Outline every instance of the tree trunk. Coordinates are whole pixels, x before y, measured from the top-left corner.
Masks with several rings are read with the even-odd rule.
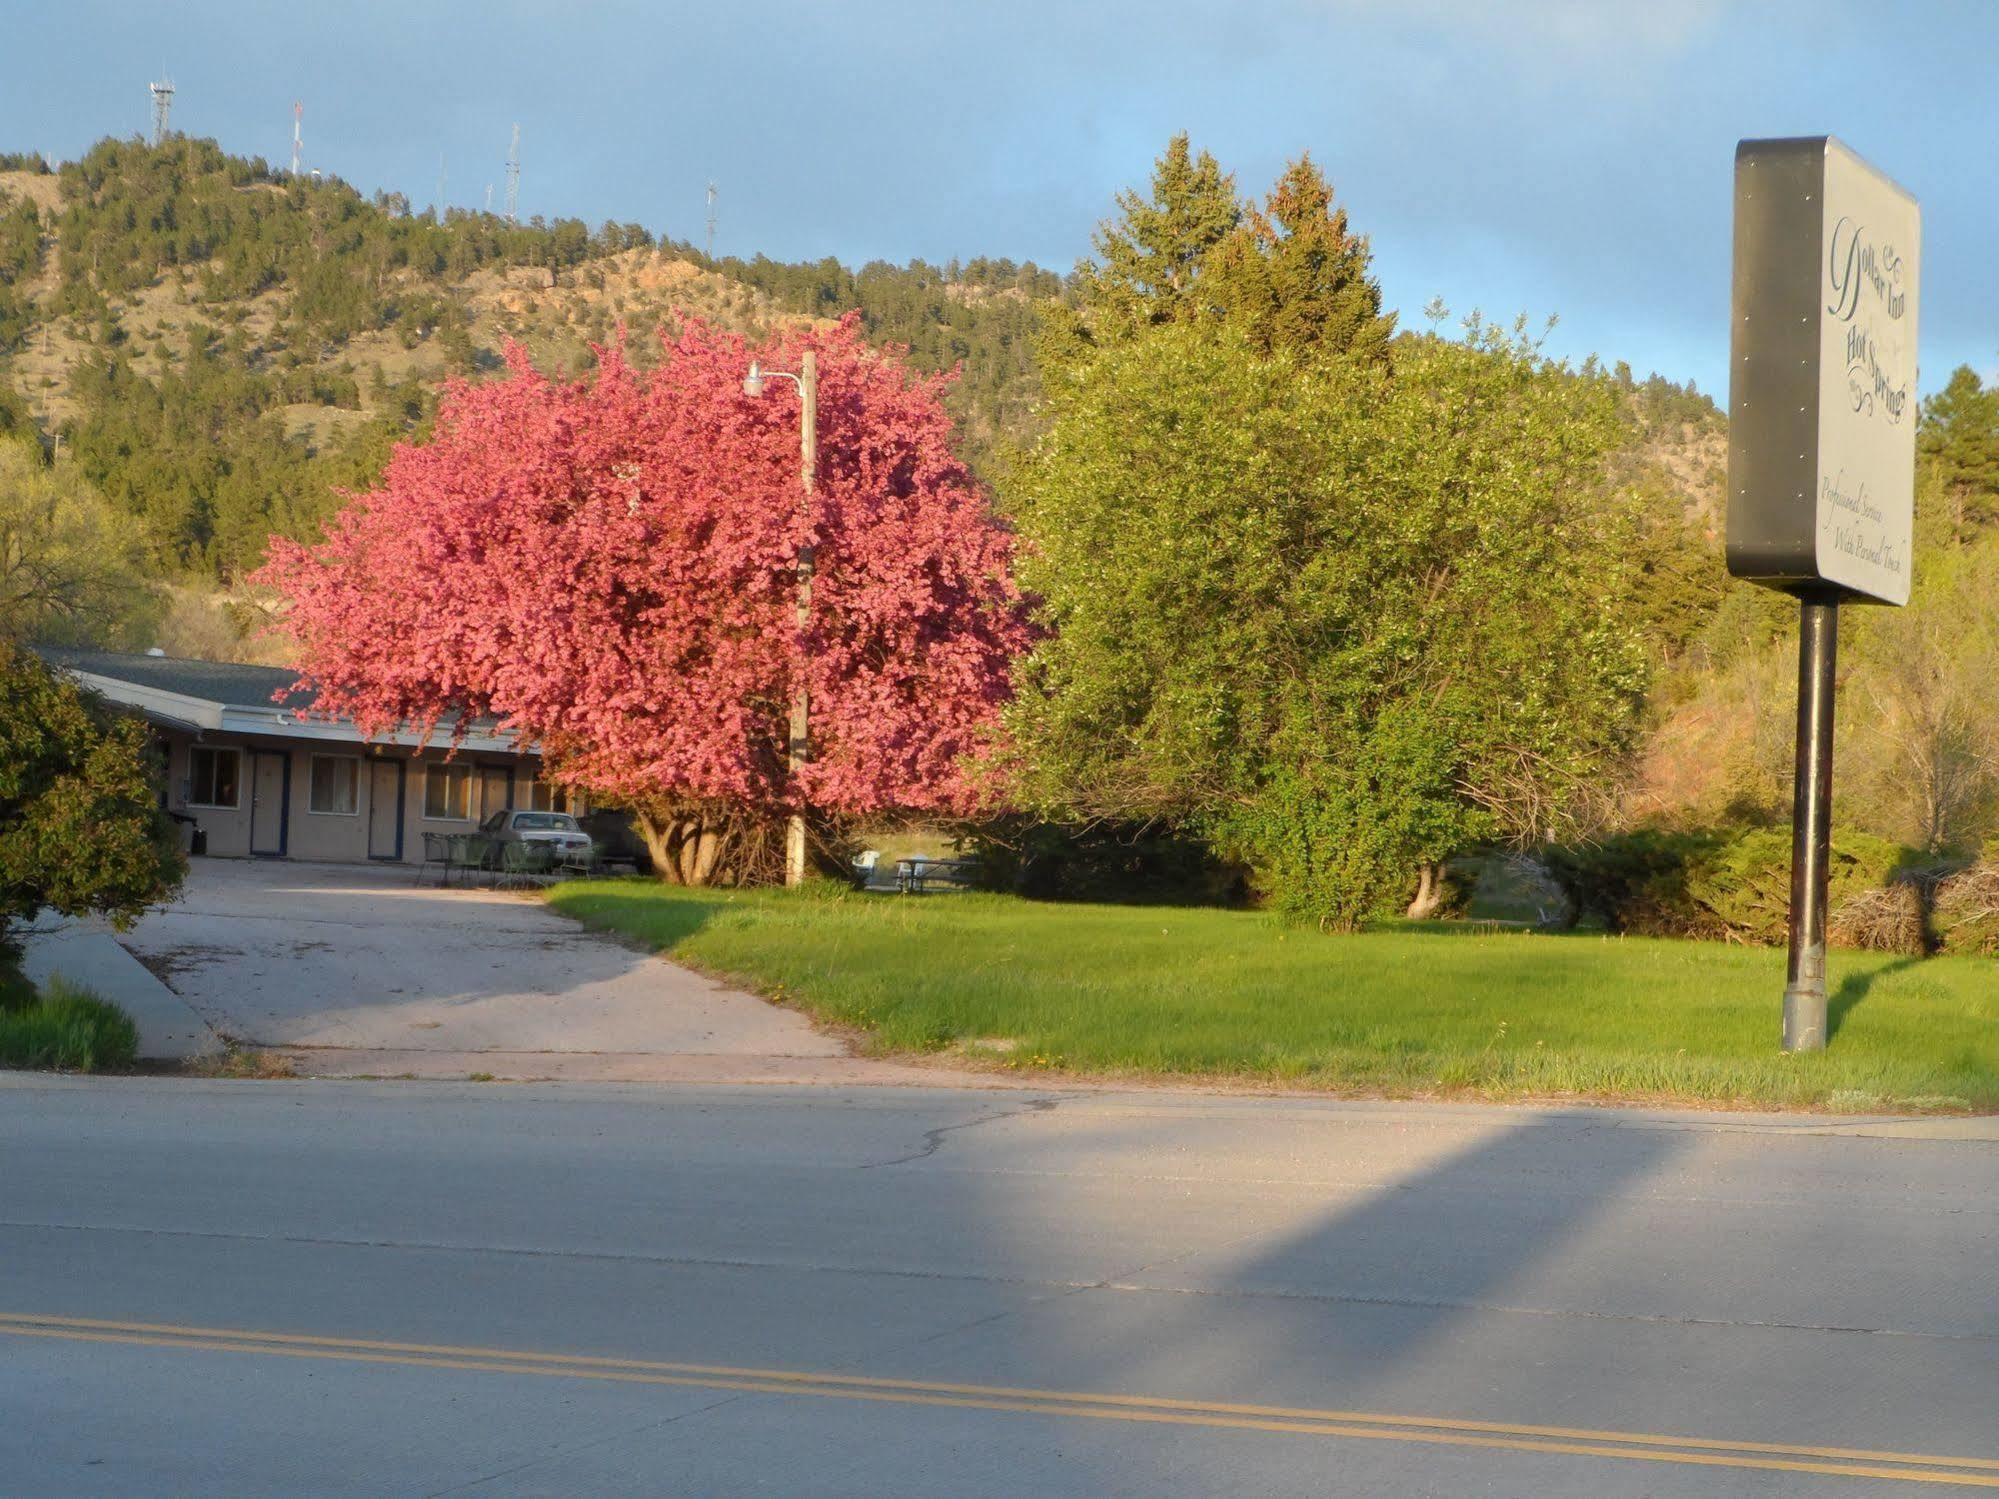
[[[1418,866],[1418,881],[1416,893],[1406,911],[1407,918],[1421,920],[1434,916],[1442,906],[1446,888],[1441,867],[1437,863],[1426,862]]]
[[[631,809],[634,821],[644,840],[657,877],[669,883],[693,886],[750,884],[773,878],[781,869],[772,863],[773,824],[760,822],[748,814],[702,803]]]

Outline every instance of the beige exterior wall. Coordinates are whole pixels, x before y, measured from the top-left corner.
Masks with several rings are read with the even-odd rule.
[[[423,834],[471,833],[493,810],[530,804],[538,763],[531,757],[468,751],[448,761],[442,752],[332,741],[314,742],[211,733],[197,740],[186,733],[164,732],[168,771],[167,809],[190,819],[207,834],[207,854],[221,857],[276,856],[322,861],[423,860]],[[321,807],[313,807],[314,759],[321,760]],[[219,752],[221,774],[214,771],[207,752]],[[464,816],[430,815],[440,807]],[[454,779],[463,785],[457,796],[449,790]],[[426,802],[434,781],[436,800]]]

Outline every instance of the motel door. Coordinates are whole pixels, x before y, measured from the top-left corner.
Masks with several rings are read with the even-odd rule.
[[[480,772],[480,802],[474,818],[482,820],[493,812],[510,806],[511,778],[509,771],[503,767],[484,766]]]
[[[250,853],[258,855],[279,856],[285,852],[286,813],[285,800],[287,756],[283,754],[252,751]]]
[[[368,823],[368,856],[372,859],[396,860],[401,858],[401,837],[404,766],[400,761],[375,759],[370,761]]]

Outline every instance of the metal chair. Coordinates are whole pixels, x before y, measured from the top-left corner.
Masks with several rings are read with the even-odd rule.
[[[450,842],[446,835],[430,832],[423,832],[423,858],[417,869],[416,883],[421,884],[426,870],[436,867],[440,886],[448,885],[450,871],[452,867]]]
[[[550,876],[551,852],[545,845],[520,842],[505,842],[498,845],[500,860],[495,882],[496,889],[539,888]]]

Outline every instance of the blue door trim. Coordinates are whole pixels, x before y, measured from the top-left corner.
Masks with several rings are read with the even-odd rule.
[[[250,747],[249,751],[251,791],[253,800],[250,831],[251,857],[284,859],[288,857],[289,808],[291,792],[293,755],[288,751],[273,750]],[[275,852],[256,849],[255,802],[259,760],[270,755],[280,758],[282,767],[279,813],[278,846]]]
[[[371,844],[373,817],[373,766],[392,763],[397,773],[394,853],[387,854],[368,853],[368,859],[384,862],[402,862],[404,854],[408,762],[400,758],[391,760],[380,756],[365,762],[370,766],[369,793],[370,797],[369,822]]]

